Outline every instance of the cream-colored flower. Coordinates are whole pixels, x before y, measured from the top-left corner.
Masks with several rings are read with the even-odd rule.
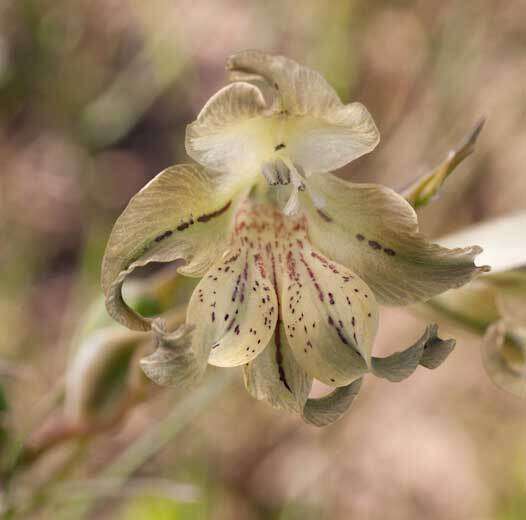
[[[378,141],[378,132],[368,112],[359,104],[343,105],[322,76],[287,59],[251,51],[233,56],[227,63],[236,81],[212,97],[187,132],[187,150],[202,165],[180,165],[166,169],[145,186],[132,200],[115,224],[103,261],[102,280],[108,310],[116,320],[133,329],[150,330],[153,322],[133,312],[121,297],[124,279],[138,267],[154,262],[181,261],[180,274],[201,277],[188,306],[186,334],[165,332],[161,323],[153,321],[159,349],[142,363],[149,376],[164,384],[198,381],[208,363],[219,366],[243,366],[247,388],[256,398],[269,400],[274,406],[301,413],[310,422],[322,425],[337,419],[349,405],[367,371],[392,380],[402,380],[420,364],[432,369],[445,359],[454,342],[438,340],[435,327],[430,327],[413,347],[383,359],[371,356],[378,323],[378,304],[403,305],[428,299],[452,287],[460,287],[486,268],[473,265],[480,248],[447,249],[431,243],[418,231],[417,216],[408,201],[390,189],[379,185],[349,183],[328,172],[371,150]],[[308,399],[313,377],[337,389],[323,399]]]

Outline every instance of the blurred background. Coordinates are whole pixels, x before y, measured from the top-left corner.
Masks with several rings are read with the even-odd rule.
[[[148,388],[102,427],[60,434],[47,448],[40,439],[60,428],[65,378],[89,312],[101,314],[99,276],[101,256],[113,223],[133,194],[165,166],[189,161],[184,150],[185,128],[206,101],[225,81],[224,65],[227,55],[247,47],[279,52],[320,71],[346,101],[359,100],[369,108],[383,137],[377,150],[343,170],[341,175],[400,188],[439,163],[483,115],[488,119],[475,151],[447,182],[439,199],[419,213],[423,230],[435,237],[516,209],[526,209],[526,59],[525,2],[518,0],[441,1],[271,1],[267,2],[164,0],[1,0],[0,5],[0,437],[4,470],[23,452],[24,441],[39,446],[13,477],[7,470],[0,482],[5,518],[190,519],[379,519],[474,519],[520,520],[526,518],[526,403],[497,389],[484,373],[479,356],[480,338],[441,323],[441,336],[458,338],[457,347],[445,365],[433,373],[421,369],[399,385],[369,377],[351,411],[334,426],[319,430],[253,399],[245,392],[239,371],[211,370],[202,386],[192,393]],[[418,337],[427,321],[403,309],[384,310],[375,354],[401,349]],[[90,376],[77,371],[70,379],[84,385]],[[126,368],[132,370],[136,360],[132,355]]]

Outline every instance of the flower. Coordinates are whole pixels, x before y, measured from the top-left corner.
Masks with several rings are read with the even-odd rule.
[[[482,335],[481,351],[483,364],[492,381],[499,387],[519,397],[526,397],[526,252],[523,237],[526,224],[526,212],[521,212],[481,224],[442,239],[441,243],[451,245],[460,243],[467,239],[474,239],[484,244],[484,260],[492,264],[493,272],[482,276],[459,290],[447,292],[430,300],[426,305],[452,321]]]
[[[114,226],[103,261],[102,280],[108,311],[117,321],[135,330],[154,330],[159,349],[141,363],[148,376],[163,384],[192,383],[201,377],[208,363],[225,367],[243,365],[246,387],[255,398],[268,400],[273,406],[300,413],[311,423],[322,425],[337,419],[349,407],[367,371],[397,382],[407,376],[420,364],[429,368],[437,367],[451,351],[454,341],[441,341],[432,325],[411,348],[382,359],[371,356],[378,323],[378,304],[401,305],[426,300],[450,288],[459,287],[489,268],[473,264],[480,247],[449,249],[430,243],[418,230],[416,213],[404,197],[381,185],[348,183],[329,172],[373,149],[378,141],[378,131],[367,110],[360,104],[343,105],[329,84],[317,73],[283,57],[247,50],[227,60],[233,83],[218,92],[206,104],[194,123],[187,126],[186,151],[201,164],[172,166],[155,177],[131,201]],[[137,268],[152,262],[167,262],[180,261],[179,274],[202,277],[189,301],[185,332],[166,333],[162,323],[142,317],[130,309],[121,295],[125,278]],[[321,399],[308,399],[313,377],[337,389]]]

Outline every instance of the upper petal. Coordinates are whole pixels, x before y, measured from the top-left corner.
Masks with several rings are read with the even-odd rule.
[[[286,111],[291,115],[300,116],[308,114],[315,116],[321,115],[331,108],[337,107],[342,104],[337,94],[327,81],[317,72],[283,56],[269,54],[256,50],[247,50],[232,55],[228,58],[226,67],[237,79],[239,73],[248,74],[253,78],[254,74],[263,78],[275,89],[275,94],[278,98],[282,110]]]
[[[266,54],[259,51],[244,51],[230,57],[226,66],[237,79],[243,72],[251,77],[255,74],[265,79],[274,91],[274,96],[279,112],[286,120],[283,144],[290,159],[307,173],[316,172],[325,172],[339,168],[373,149],[379,143],[379,133],[371,116],[365,107],[359,103],[343,104],[334,90],[319,73],[301,65],[286,57]]]
[[[218,260],[196,287],[189,304],[187,314],[187,324],[193,327],[193,342],[196,346],[205,345],[211,350],[209,363],[218,366],[235,366],[251,361],[265,348],[274,332],[277,318],[277,301],[274,289],[262,264],[257,253],[241,245],[239,240],[224,258]]]
[[[261,163],[261,154],[266,148],[271,149],[271,145],[264,147],[268,134],[263,116],[268,110],[261,91],[253,85],[243,82],[238,82],[229,85],[217,92],[205,105],[194,122],[187,126],[185,145],[187,153],[200,164],[218,171],[235,171],[248,174],[251,166],[253,174],[257,173],[256,167]]]
[[[488,266],[478,267],[474,265],[474,257],[482,251],[476,246],[460,249],[447,249],[428,241],[418,230],[417,217],[412,207],[399,195],[390,189],[379,185],[349,183],[332,175],[312,176],[307,183],[308,189],[325,202],[323,208],[317,208],[309,197],[304,194],[302,200],[308,219],[309,237],[314,244],[330,257],[355,271],[373,290],[380,304],[403,305],[428,299],[448,289],[461,286],[480,273],[489,270]]]
[[[187,263],[178,270],[189,275],[202,275],[223,250],[231,228],[239,188],[228,177],[215,174],[195,165],[178,165],[168,168],[159,174],[134,196],[115,224],[108,242],[103,260],[101,277],[108,311],[113,318],[129,328],[140,330],[149,330],[151,322],[130,309],[122,298],[122,288],[125,278],[136,268],[152,262],[166,262],[181,259]]]
[[[333,107],[317,118],[307,116],[297,120],[291,128],[289,140],[289,155],[292,161],[308,173],[316,172],[320,173],[338,169],[374,149],[379,141],[379,133],[373,120],[365,106],[357,102]]]
[[[281,294],[282,312],[288,341],[298,362],[310,375],[331,386],[345,386],[368,371],[372,347],[378,324],[377,305],[373,294],[364,282],[354,273],[339,264],[330,261],[304,243],[301,247],[291,249],[287,255],[287,271]]]

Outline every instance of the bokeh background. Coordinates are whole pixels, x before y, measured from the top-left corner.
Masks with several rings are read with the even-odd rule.
[[[526,206],[526,41],[524,1],[320,1],[163,0],[1,0],[0,5],[0,393],[0,438],[16,439],[15,446],[38,431],[61,406],[62,382],[75,346],[76,334],[92,301],[100,298],[99,273],[101,258],[112,224],[131,196],[162,168],[185,161],[184,130],[209,97],[225,82],[224,63],[229,54],[249,47],[280,52],[321,71],[345,101],[360,100],[370,109],[383,137],[378,149],[340,172],[356,180],[378,181],[398,189],[440,162],[483,115],[488,119],[475,152],[447,182],[439,199],[421,212],[422,228],[433,237]],[[420,368],[410,379],[396,385],[369,377],[349,414],[335,426],[318,430],[249,397],[236,370],[226,377],[214,369],[197,392],[153,391],[109,430],[52,448],[17,475],[15,490],[25,518],[169,519],[259,519],[520,520],[526,518],[526,404],[494,387],[480,366],[479,338],[444,324],[441,336],[458,338],[457,348],[443,367],[432,373]],[[384,353],[406,346],[420,334],[426,319],[402,309],[383,311],[376,353]]]

